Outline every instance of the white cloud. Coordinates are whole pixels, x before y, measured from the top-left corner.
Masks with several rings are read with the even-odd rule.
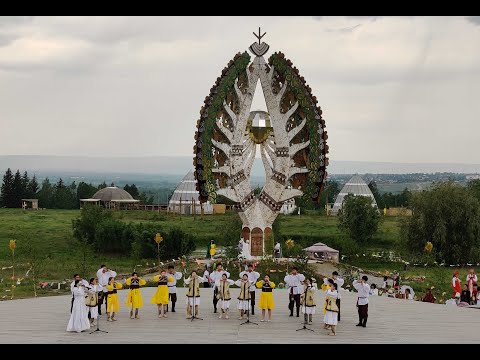
[[[480,91],[480,28],[475,19],[459,17],[323,17],[319,20],[313,17],[222,17],[218,18],[180,17],[42,17],[13,19],[0,17],[0,128],[2,135],[0,154],[70,154],[100,156],[147,155],[191,155],[196,122],[204,98],[228,61],[239,51],[244,52],[255,39],[252,34],[260,25],[267,35],[264,39],[271,47],[267,56],[280,49],[297,66],[318,99],[326,118],[332,159],[347,160],[419,162],[476,162],[480,144],[476,139],[480,126],[477,121],[480,108],[477,96]]]

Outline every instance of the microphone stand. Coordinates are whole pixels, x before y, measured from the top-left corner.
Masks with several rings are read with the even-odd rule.
[[[251,299],[251,295],[250,293],[249,303],[247,311],[247,320],[239,325],[250,324],[258,325],[258,323],[252,322],[249,320],[249,316],[251,305],[252,297]],[[249,287],[247,290],[250,292]]]
[[[306,299],[307,295],[308,287],[307,287],[304,292],[304,318],[303,327],[299,329],[295,330],[297,331],[304,330],[308,330],[314,332],[314,330],[306,327],[307,322],[306,305]]]
[[[101,315],[99,313],[97,316],[97,328],[89,333],[90,334],[92,334],[98,332],[108,333],[108,331],[100,330],[99,326],[100,318]],[[98,296],[97,298],[97,303],[98,301]],[[98,307],[98,303],[96,306]]]
[[[193,305],[191,321],[193,322],[194,319],[200,320],[204,320],[203,319],[196,316],[195,301],[196,297],[195,290],[195,278],[192,278],[193,284],[192,282],[193,294]]]

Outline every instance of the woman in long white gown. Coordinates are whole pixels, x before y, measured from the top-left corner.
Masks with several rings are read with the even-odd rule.
[[[90,328],[90,324],[87,311],[85,304],[85,286],[77,280],[75,280],[75,285],[72,290],[74,298],[73,309],[67,327],[67,332],[81,332]]]

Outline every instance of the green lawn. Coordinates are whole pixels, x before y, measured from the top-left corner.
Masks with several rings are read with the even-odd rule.
[[[72,236],[72,220],[79,216],[80,210],[53,210],[27,211],[20,209],[0,209],[0,268],[10,267],[12,263],[11,252],[8,245],[10,239],[17,239],[17,247],[15,251],[16,269],[16,278],[25,278],[17,290],[18,297],[31,296],[33,284],[29,283],[30,277],[25,276],[30,267],[27,253],[27,244],[31,243],[37,250],[37,254],[41,259],[40,280],[57,281],[70,278],[76,272],[82,272],[81,267],[85,266],[87,274],[93,275],[102,263],[106,263],[120,273],[129,273],[138,265],[146,266],[147,261],[151,264],[155,259],[145,260],[143,264],[135,264],[134,260],[127,256],[122,257],[98,254],[92,254],[84,265],[82,250]],[[183,216],[146,211],[120,211],[113,214],[123,221],[132,223],[149,222],[157,223],[166,229],[176,226],[193,235],[197,240],[197,249],[203,249],[209,240],[217,238],[219,233],[229,224],[232,217],[238,216],[235,212],[219,215]],[[285,216],[281,215],[278,220],[281,236],[299,241],[306,246],[320,241],[333,245],[341,236],[337,226],[337,218],[317,215]],[[398,218],[386,218],[381,224],[378,234],[368,247],[390,249],[395,246],[398,236]],[[0,269],[0,300],[11,285],[11,269]]]

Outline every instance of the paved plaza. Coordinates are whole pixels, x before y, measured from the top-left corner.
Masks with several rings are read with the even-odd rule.
[[[168,313],[169,318],[157,318],[157,308],[148,301],[155,291],[154,287],[141,289],[145,305],[140,311],[141,319],[129,319],[129,309],[124,304],[128,290],[119,290],[119,298],[121,305],[116,322],[107,322],[104,315],[100,320],[100,328],[110,333],[67,333],[66,328],[70,314],[70,296],[47,297],[0,302],[0,311],[2,319],[0,330],[0,343],[125,343],[133,341],[141,343],[159,343],[164,339],[176,343],[211,343],[221,338],[224,343],[329,343],[334,337],[328,335],[328,331],[322,329],[323,323],[321,308],[317,306],[317,313],[311,327],[315,332],[303,330],[295,331],[302,327],[301,318],[288,317],[288,292],[283,289],[274,290],[275,306],[271,322],[260,323],[260,310],[256,309],[255,315],[250,318],[259,325],[246,324],[241,326],[236,309],[236,300],[231,301],[233,308],[229,319],[218,319],[218,314],[213,314],[212,297],[213,289],[201,289],[200,320],[190,321],[185,318],[185,288],[178,288],[177,313]],[[480,331],[480,309],[448,307],[444,305],[432,304],[382,297],[370,297],[370,315],[366,328],[356,327],[358,319],[355,306],[356,298],[354,293],[344,292],[342,296],[342,311],[335,341],[345,343],[478,343]],[[324,294],[320,291],[317,295],[317,304],[323,304]],[[238,288],[233,288],[231,294],[234,300],[238,295]],[[257,289],[257,298],[261,295]]]

